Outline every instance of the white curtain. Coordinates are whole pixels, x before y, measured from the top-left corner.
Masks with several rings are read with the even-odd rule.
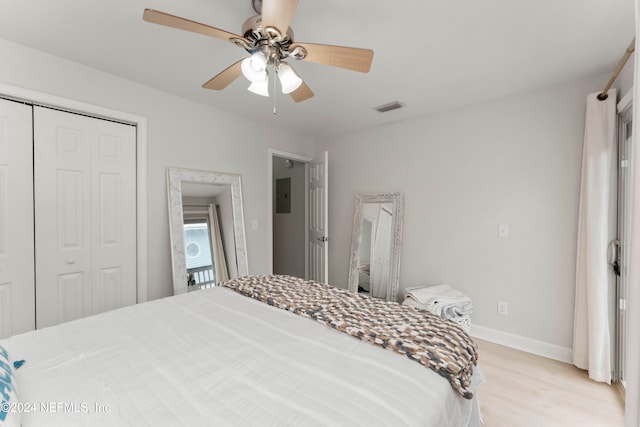
[[[215,204],[210,204],[208,208],[210,227],[212,251],[212,258],[214,266],[214,272],[217,283],[225,281],[229,279],[229,277],[222,240],[221,236],[220,227],[217,211]]]
[[[629,218],[630,222],[628,276],[627,314],[628,318],[627,331],[627,370],[626,374],[627,382],[625,412],[625,427],[640,427],[640,261],[640,209],[640,148],[638,144],[638,125],[640,121],[640,110],[637,105],[640,98],[640,61],[636,52],[634,63],[633,124],[630,157],[630,207]],[[640,0],[635,0],[636,30],[636,40],[640,40]]]
[[[587,97],[579,212],[574,319],[573,362],[577,367],[588,370],[591,380],[611,383],[611,346],[609,316],[609,267],[607,253],[609,243],[610,205],[617,194],[611,191],[611,184],[616,175],[616,91],[611,90],[607,99],[602,101],[597,99],[598,92],[591,94]]]

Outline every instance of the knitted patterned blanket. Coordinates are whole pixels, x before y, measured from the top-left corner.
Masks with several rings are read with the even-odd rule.
[[[246,276],[220,284],[244,295],[274,306],[317,321],[335,329],[378,346],[395,351],[431,369],[448,380],[454,389],[467,399],[472,399],[471,382],[473,368],[477,363],[477,346],[457,324],[434,315],[392,302],[367,297],[342,289],[290,276],[275,275],[271,276],[261,275],[259,276]]]

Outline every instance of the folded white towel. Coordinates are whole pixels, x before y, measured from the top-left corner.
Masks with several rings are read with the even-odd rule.
[[[457,304],[432,304],[425,306],[421,305],[417,308],[420,308],[447,319],[471,314],[473,310],[473,307],[471,303],[467,303],[461,304],[455,303]]]
[[[442,308],[441,317],[446,319],[468,315],[470,315],[473,311],[473,305],[470,303],[466,303],[461,305],[452,305],[446,306]]]
[[[411,297],[422,304],[428,304],[434,299],[459,299],[468,300],[469,298],[463,293],[447,284],[442,284],[438,285],[428,286],[412,289],[407,293],[407,297]]]
[[[430,304],[437,300],[443,300],[454,302],[460,302],[458,301],[466,302],[471,300],[465,294],[447,284],[443,284],[439,285],[429,286],[411,289],[407,294],[407,298],[412,298],[421,304]]]
[[[428,311],[447,319],[471,314],[473,310],[473,306],[470,298],[458,290],[446,284],[436,285],[412,289],[407,292],[404,304]]]

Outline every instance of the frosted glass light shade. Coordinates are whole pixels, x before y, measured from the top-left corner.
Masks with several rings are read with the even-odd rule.
[[[302,83],[302,79],[298,76],[289,64],[283,62],[279,64],[277,72],[282,87],[282,91],[285,95],[292,92],[299,88]]]
[[[259,95],[267,97],[269,96],[268,87],[269,79],[268,81],[267,75],[265,72],[264,79],[260,81],[256,81],[252,82],[250,86],[249,85],[248,90]]]
[[[260,52],[256,52],[250,57],[243,60],[241,64],[241,69],[243,74],[249,81],[253,82],[260,81],[266,78],[266,74],[267,60],[265,56]]]

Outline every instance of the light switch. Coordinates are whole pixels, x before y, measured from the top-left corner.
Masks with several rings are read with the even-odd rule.
[[[499,237],[506,238],[510,237],[509,236],[509,225],[505,224],[499,224]]]
[[[252,230],[258,230],[258,221],[256,220],[252,220],[251,224]]]

